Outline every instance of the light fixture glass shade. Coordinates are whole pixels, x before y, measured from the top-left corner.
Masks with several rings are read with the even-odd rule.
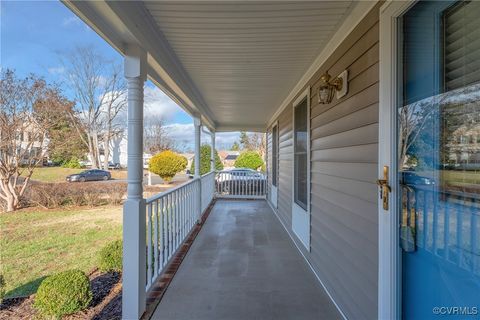
[[[334,93],[335,91],[333,86],[327,83],[326,84],[319,87],[318,94],[318,102],[321,104],[330,104],[333,99]]]

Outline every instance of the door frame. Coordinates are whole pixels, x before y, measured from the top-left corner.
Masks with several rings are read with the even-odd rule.
[[[311,158],[310,151],[311,153],[310,130],[310,109],[311,103],[310,90],[310,86],[307,87],[294,101],[292,105],[292,144],[293,148],[292,157],[292,230],[293,232],[304,246],[307,251],[310,252],[311,224],[311,208],[310,199],[311,181],[310,162]],[[307,101],[307,190],[307,209],[305,210],[295,203],[295,128],[295,108],[305,100]],[[299,234],[294,225],[305,228],[307,223],[308,225],[308,235],[301,233]],[[301,216],[306,213],[306,217]],[[305,232],[307,231],[307,230],[299,230]]]
[[[379,57],[379,144],[378,175],[379,179],[383,179],[383,167],[386,165],[390,167],[389,178],[391,189],[389,210],[384,210],[382,201],[378,201],[379,240],[378,293],[378,319],[400,319],[402,310],[401,265],[401,253],[399,244],[398,211],[397,195],[398,191],[397,166],[396,162],[397,152],[397,141],[396,137],[397,121],[395,112],[398,100],[399,71],[400,55],[398,54],[399,28],[398,18],[410,9],[416,1],[410,0],[406,1],[389,1],[380,8]]]

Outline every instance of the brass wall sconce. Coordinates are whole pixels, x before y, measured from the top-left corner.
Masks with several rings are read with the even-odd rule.
[[[337,99],[341,98],[347,94],[348,86],[348,71],[346,70],[332,80],[331,77],[327,72],[320,77],[321,84],[318,90],[318,102],[321,104],[328,104],[332,102],[335,92],[337,95]]]

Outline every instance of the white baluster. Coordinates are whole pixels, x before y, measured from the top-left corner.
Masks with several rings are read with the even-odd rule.
[[[160,239],[161,243],[160,258],[160,272],[163,268],[164,264],[164,257],[165,243],[164,236],[165,232],[164,228],[165,224],[164,220],[163,201],[163,197],[159,199],[159,204],[160,224]]]
[[[148,254],[147,261],[147,287],[150,287],[152,282],[152,254],[153,256],[152,247],[152,204],[148,204],[147,209],[147,219],[148,223],[147,232],[147,245],[148,251],[147,249]]]
[[[171,202],[171,194],[168,194],[167,197],[167,204],[168,202],[167,209],[168,229],[168,259],[170,259],[172,251],[172,221]]]
[[[159,258],[158,239],[158,230],[159,232],[158,225],[158,200],[157,200],[152,203],[153,209],[154,219],[154,231],[153,229],[154,235],[154,276],[158,275]]]

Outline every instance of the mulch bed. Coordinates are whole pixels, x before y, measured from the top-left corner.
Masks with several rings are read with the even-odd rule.
[[[93,296],[92,302],[87,310],[70,315],[63,318],[68,320],[87,319],[97,320],[104,319],[121,319],[121,273],[103,273],[97,270],[93,270],[89,275]],[[39,317],[36,310],[33,306],[34,299],[34,295],[26,297],[5,299],[0,306],[0,319],[30,319]]]

